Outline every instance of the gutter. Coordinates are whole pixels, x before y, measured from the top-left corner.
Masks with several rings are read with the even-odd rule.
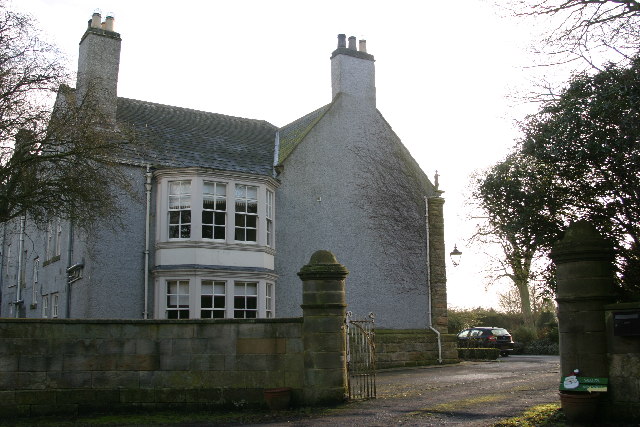
[[[439,364],[443,364],[442,353],[441,333],[433,327],[431,303],[432,303],[431,292],[431,271],[430,248],[430,235],[428,203],[428,197],[425,195],[425,216],[426,238],[426,247],[427,269],[427,283],[429,295],[429,299],[427,307],[427,327],[435,333],[437,337],[438,349],[438,360]]]

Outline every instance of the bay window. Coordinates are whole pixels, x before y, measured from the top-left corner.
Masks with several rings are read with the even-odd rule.
[[[197,241],[210,242],[212,246],[224,243],[231,245],[242,244],[256,245],[274,248],[275,236],[275,193],[273,189],[277,183],[263,179],[256,179],[257,183],[247,182],[248,178],[222,174],[194,174],[187,170],[177,178],[174,170],[168,176],[158,175],[158,212],[158,242],[183,241]]]
[[[272,278],[252,279],[246,278],[240,279],[216,277],[205,277],[192,276],[188,277],[160,279],[158,290],[159,296],[156,310],[158,318],[175,319],[216,319],[231,318],[240,319],[271,318],[275,317],[274,291],[275,287]]]

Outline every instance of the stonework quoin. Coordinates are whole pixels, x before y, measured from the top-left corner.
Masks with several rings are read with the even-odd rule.
[[[428,262],[430,271],[430,288],[431,320],[433,327],[441,333],[448,333],[447,303],[445,250],[444,233],[444,224],[443,207],[445,200],[439,196],[428,198],[428,205],[429,249],[429,258]]]
[[[605,240],[591,224],[584,221],[571,224],[565,232],[564,237],[553,246],[550,256],[556,265],[557,294],[560,341],[561,373],[565,375],[578,368],[583,376],[608,377],[607,346],[604,305],[612,302],[614,285],[613,259],[614,255],[611,243]]]
[[[347,394],[347,383],[345,322],[346,310],[345,279],[349,271],[338,262],[331,252],[322,250],[314,253],[308,264],[301,268],[298,274],[303,283],[303,331],[304,353],[304,402],[309,405],[330,404],[344,401]]]

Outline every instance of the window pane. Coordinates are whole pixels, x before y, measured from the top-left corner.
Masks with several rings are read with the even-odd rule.
[[[256,200],[257,198],[257,187],[247,186],[246,198],[248,199],[252,199]]]
[[[202,295],[201,298],[201,308],[213,308],[213,296],[209,295]]]
[[[220,227],[216,226],[215,228],[215,232],[213,237],[214,239],[223,240],[225,239],[225,231],[224,227]]]
[[[250,202],[248,203],[247,212],[252,213],[257,213],[257,203],[255,202]]]
[[[256,228],[257,221],[257,217],[255,216],[246,216],[246,227],[255,228]]]
[[[244,309],[245,307],[245,297],[243,296],[234,296],[234,308],[237,309]]]

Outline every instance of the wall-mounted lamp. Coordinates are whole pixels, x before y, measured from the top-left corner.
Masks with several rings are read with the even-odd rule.
[[[462,252],[457,249],[457,245],[454,244],[454,248],[450,255],[451,260],[454,266],[458,266],[460,263]]]

